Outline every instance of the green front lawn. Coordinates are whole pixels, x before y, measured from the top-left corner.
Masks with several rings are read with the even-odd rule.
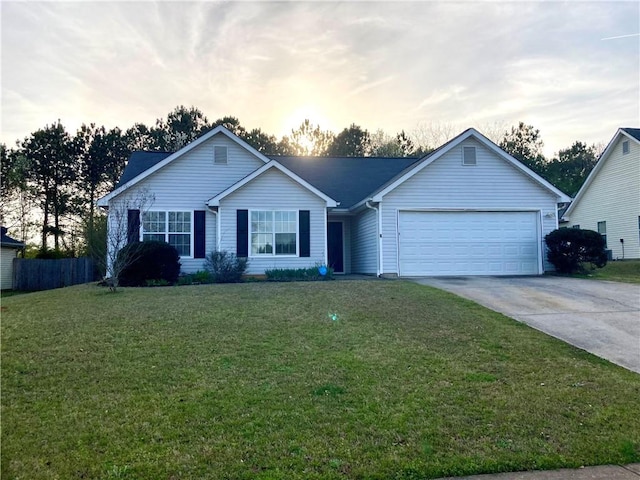
[[[588,274],[579,275],[586,278],[591,278],[599,280],[604,280],[631,283],[640,283],[640,260],[621,260],[608,262],[606,266],[600,269],[596,268],[592,270],[588,270]]]
[[[421,478],[526,469],[539,469],[640,461],[640,376],[451,294],[402,281],[338,281],[314,283],[258,283],[135,289],[123,289],[115,295],[93,285],[2,298],[2,479],[97,478],[107,479],[332,478]]]

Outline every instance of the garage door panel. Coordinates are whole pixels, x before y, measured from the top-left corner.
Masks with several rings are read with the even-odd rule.
[[[400,212],[398,221],[400,274],[408,276],[431,275],[495,275],[538,274],[538,231],[537,214],[533,212]]]

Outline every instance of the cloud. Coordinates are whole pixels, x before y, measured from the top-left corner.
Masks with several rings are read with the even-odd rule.
[[[638,78],[640,70],[637,38],[631,37],[602,42],[602,38],[619,37],[636,31],[640,8],[636,3],[544,2],[111,2],[37,3],[6,2],[2,6],[2,141],[10,143],[59,118],[72,131],[84,121],[126,128],[137,122],[151,124],[179,104],[198,106],[211,120],[227,115],[236,115],[244,125],[280,135],[286,132],[294,112],[316,112],[328,124],[319,126],[339,130],[354,122],[372,130],[382,128],[391,133],[412,128],[422,122],[454,123],[464,128],[473,122],[516,124],[520,119],[540,128],[550,153],[577,141],[607,141],[619,125],[638,126]]]

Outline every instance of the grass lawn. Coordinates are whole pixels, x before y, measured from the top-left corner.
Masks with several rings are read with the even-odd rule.
[[[631,283],[640,283],[640,260],[621,260],[608,262],[606,266],[600,269],[589,270],[588,274],[576,275],[577,277],[591,278],[599,280],[604,280]]]
[[[258,283],[138,289],[123,289],[114,295],[97,286],[81,286],[2,298],[2,423],[1,478],[6,479],[200,479],[247,478],[272,479],[355,478],[408,479],[527,469],[539,469],[640,461],[640,376],[451,294],[404,281],[338,281],[315,283]]]

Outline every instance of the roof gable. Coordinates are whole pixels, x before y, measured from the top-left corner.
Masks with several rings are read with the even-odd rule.
[[[121,177],[116,185],[116,189],[132,180],[139,175],[162,161],[172,154],[172,152],[134,151],[130,156]]]
[[[212,207],[219,206],[219,202],[224,198],[246,185],[265,172],[275,168],[294,181],[324,200],[328,207],[336,207],[340,203],[330,197],[276,161],[272,160],[270,162],[256,170],[244,178],[207,201],[207,205]]]
[[[572,203],[569,206],[564,213],[564,216],[569,217],[583,197],[599,173],[614,151],[618,141],[622,138],[628,138],[636,143],[640,144],[640,129],[636,128],[619,128],[607,146],[594,167],[581,187]]]
[[[130,177],[124,183],[121,178],[116,187],[112,192],[99,199],[97,203],[100,206],[108,206],[108,201],[121,193],[125,190],[138,183],[160,169],[174,161],[202,144],[216,135],[220,134],[224,135],[244,149],[265,163],[269,163],[270,159],[256,150],[247,143],[222,126],[218,126],[182,148],[175,153],[159,152],[133,152],[136,153],[142,153],[145,155],[137,157],[141,160],[138,166],[131,169]],[[157,155],[147,155],[155,153]],[[167,155],[163,158],[162,159],[162,155]]]
[[[507,153],[483,135],[473,128],[469,128],[456,137],[424,157],[388,182],[372,195],[371,199],[377,202],[381,201],[385,195],[406,181],[467,139],[473,138],[481,144],[525,175],[548,191],[556,195],[559,202],[564,202],[571,201],[569,197],[543,178],[531,170],[519,161]]]
[[[628,134],[630,136],[634,138],[635,140],[640,141],[640,128],[622,128],[621,130]]]
[[[25,247],[24,243],[19,241],[12,238],[7,235],[7,227],[0,227],[0,244],[2,247],[6,247],[19,249]]]

